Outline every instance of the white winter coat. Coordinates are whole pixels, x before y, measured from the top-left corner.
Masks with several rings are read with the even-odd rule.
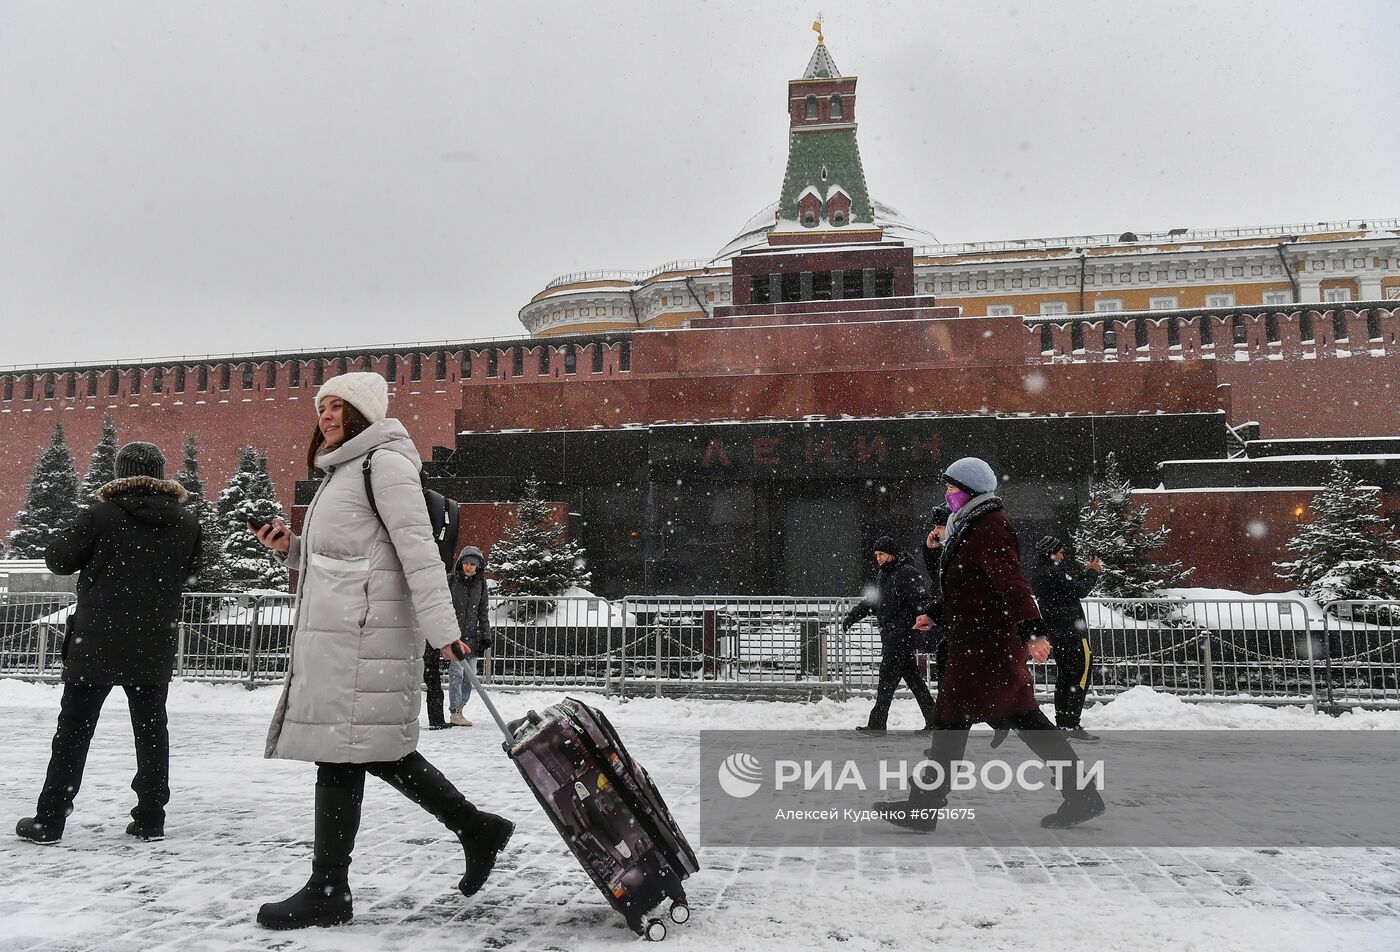
[[[300,572],[289,669],[267,738],[265,756],[308,761],[365,763],[397,760],[417,749],[424,640],[439,648],[458,640],[458,629],[444,568],[432,536],[420,482],[421,458],[401,422],[387,417],[315,460],[326,475],[307,509],[302,535],[293,537],[286,560]],[[362,461],[371,448],[374,495],[382,521],[371,511],[363,483]]]

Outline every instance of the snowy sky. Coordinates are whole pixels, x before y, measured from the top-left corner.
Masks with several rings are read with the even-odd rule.
[[[860,140],[871,193],[945,241],[1400,216],[1398,5],[1390,0],[1219,2],[773,2],[439,3],[0,0],[0,366],[521,334],[515,312],[553,275],[581,268],[646,268],[674,258],[710,256],[779,191],[786,150],[785,81],[801,74],[815,42],[809,23],[820,8],[838,67],[859,77]]]

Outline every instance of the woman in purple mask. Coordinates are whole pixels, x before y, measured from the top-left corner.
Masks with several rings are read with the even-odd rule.
[[[966,457],[951,464],[944,473],[949,518],[940,561],[940,590],[916,624],[918,630],[929,630],[940,615],[948,654],[937,700],[938,727],[928,756],[944,765],[963,758],[970,726],[984,721],[996,729],[1014,729],[1041,760],[1076,761],[1072,746],[1038,707],[1027,660],[1045,661],[1051,651],[1047,632],[1021,567],[1018,538],[996,492],[997,478],[991,467],[980,458]],[[1063,803],[1057,812],[1042,819],[1043,826],[1068,827],[1103,813],[1103,801],[1095,789],[1080,790],[1062,789]],[[918,807],[944,807],[949,790],[946,783],[931,790],[912,785],[910,802]],[[931,833],[937,821],[908,817],[891,823]],[[876,804],[897,812],[909,803]]]

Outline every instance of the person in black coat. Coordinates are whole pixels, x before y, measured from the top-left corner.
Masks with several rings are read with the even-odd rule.
[[[466,674],[468,668],[478,675],[481,655],[492,645],[489,611],[489,594],[486,582],[486,558],[477,546],[465,546],[459,554],[450,577],[449,586],[462,640],[471,650],[465,658],[452,661],[448,666],[448,685],[450,720],[451,726],[472,726],[472,721],[464,716],[463,709],[471,694],[471,686]]]
[[[875,593],[854,606],[843,620],[842,628],[848,630],[856,621],[875,613],[880,627],[882,651],[875,702],[866,725],[856,729],[871,732],[885,731],[893,698],[901,680],[909,686],[924,716],[925,729],[934,729],[936,704],[918,668],[914,654],[924,642],[924,635],[914,630],[914,624],[928,596],[921,573],[908,555],[899,551],[892,537],[884,536],[876,541],[874,552],[879,568]]]
[[[189,495],[178,482],[164,480],[165,457],[150,443],[130,443],[117,452],[114,480],[97,490],[98,502],[80,512],[74,523],[51,543],[45,555],[48,568],[57,575],[79,574],[76,605],[70,617],[62,654],[64,691],[46,777],[34,817],[22,819],[15,830],[22,839],[45,844],[59,841],[79,790],[89,747],[104,702],[114,685],[122,685],[128,698],[137,755],[137,772],[132,784],[138,800],[126,833],[143,840],[164,838],[165,806],[169,801],[166,699],[176,657],[182,591],[200,572],[201,532],[198,517],[183,505]]]
[[[1091,743],[1100,739],[1081,728],[1080,721],[1091,673],[1092,656],[1088,634],[1088,627],[1081,602],[1097,584],[1102,563],[1096,558],[1086,563],[1082,572],[1076,571],[1067,559],[1064,542],[1055,537],[1045,536],[1037,544],[1038,563],[1031,579],[1033,589],[1049,634],[1057,670],[1055,699],[1056,725],[1081,742]]]

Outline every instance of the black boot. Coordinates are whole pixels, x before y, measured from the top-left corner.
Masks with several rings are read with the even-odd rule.
[[[58,843],[62,837],[64,826],[63,822],[46,821],[36,817],[20,819],[16,827],[16,835],[21,838],[40,845],[52,845]]]
[[[163,823],[158,824],[138,819],[134,819],[126,828],[127,835],[146,841],[156,841],[165,839]]]
[[[281,902],[262,904],[257,917],[258,923],[268,929],[287,930],[318,926],[329,926],[347,923],[353,918],[352,897],[348,884],[348,866],[332,867],[313,862],[313,873],[301,890]]]
[[[1079,793],[1066,798],[1055,813],[1045,816],[1041,821],[1041,827],[1055,829],[1072,827],[1103,814],[1106,808],[1103,799],[1096,789],[1091,787]]]
[[[301,889],[281,902],[263,904],[256,918],[259,924],[269,929],[284,930],[348,923],[353,917],[353,899],[348,883],[348,870],[360,821],[364,778],[363,770],[354,765],[321,765],[316,787],[315,834],[312,875]]]
[[[463,847],[466,866],[459,888],[465,896],[471,896],[483,886],[493,869],[497,854],[504,847],[514,831],[514,824],[498,816],[480,811],[463,796],[451,782],[419,753],[415,751],[386,769],[373,772],[434,816],[457,836]]]
[[[472,896],[484,886],[494,868],[498,853],[506,846],[514,831],[516,825],[505,818],[478,810],[473,807],[471,818],[464,823],[458,837],[463,847],[466,866],[464,874],[459,883],[459,889],[466,898]]]

